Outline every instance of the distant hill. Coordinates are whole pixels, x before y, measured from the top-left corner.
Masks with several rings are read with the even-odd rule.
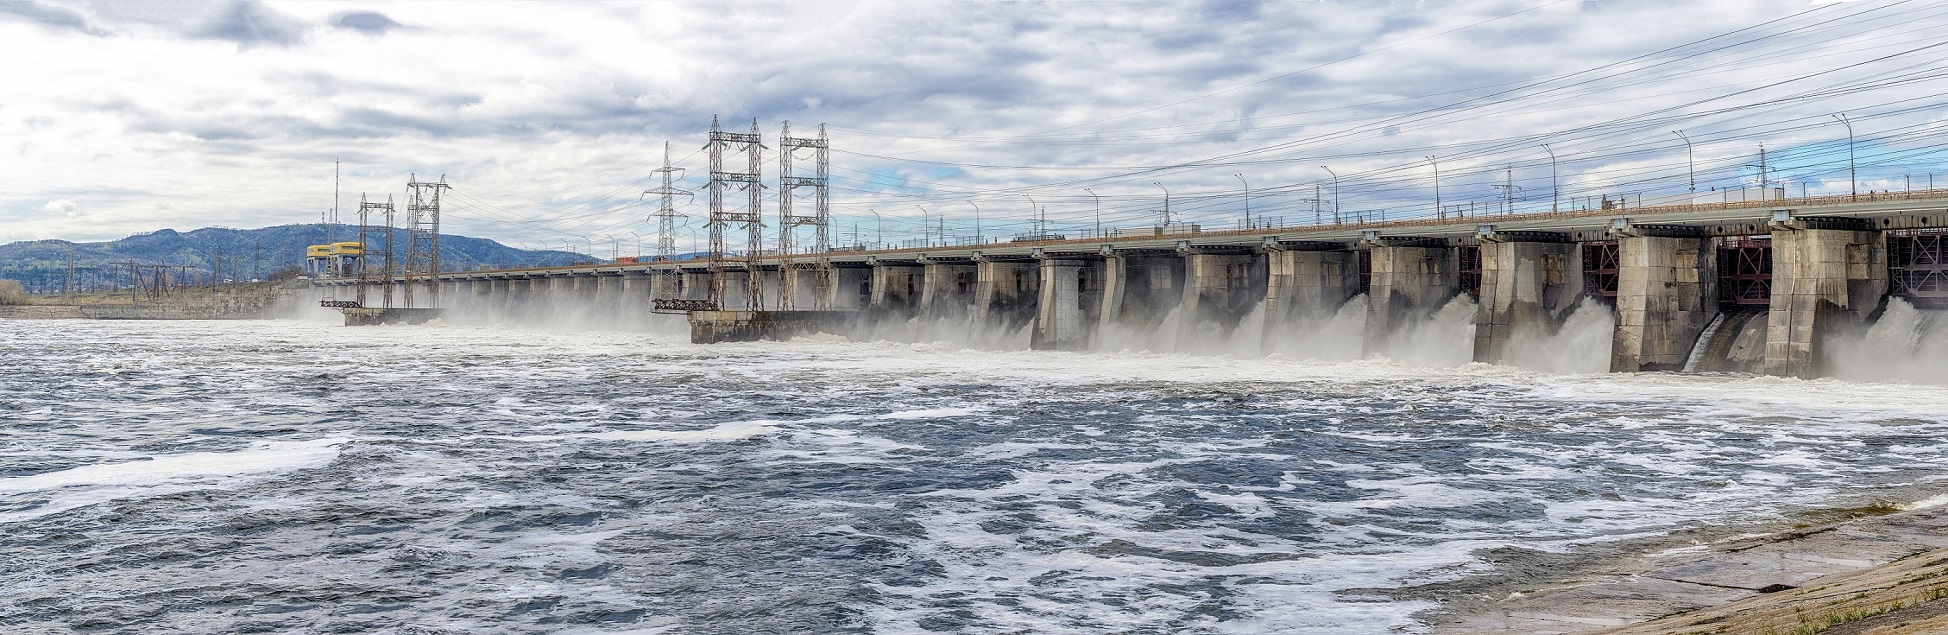
[[[66,283],[72,253],[77,287],[111,286],[118,276],[126,276],[127,263],[183,267],[207,277],[218,262],[225,278],[266,279],[290,267],[302,267],[305,246],[327,242],[327,227],[322,224],[301,224],[252,229],[205,228],[187,232],[166,229],[107,242],[79,243],[61,240],[23,241],[0,246],[0,279],[19,280],[31,293],[60,292]],[[565,251],[517,249],[486,239],[446,234],[440,236],[442,270],[453,270],[531,266],[557,266],[592,261],[588,255]],[[332,236],[337,241],[357,241],[357,226],[335,226]],[[403,262],[407,233],[395,228],[393,242],[396,262]],[[376,251],[382,240],[370,236],[368,241]]]

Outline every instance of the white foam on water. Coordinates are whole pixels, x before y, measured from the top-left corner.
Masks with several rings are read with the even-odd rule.
[[[625,441],[690,442],[736,441],[778,433],[780,421],[743,421],[724,423],[711,428],[699,430],[619,430],[552,437],[529,437],[522,440],[534,440],[572,438]]]
[[[323,467],[338,457],[346,438],[325,438],[305,441],[255,443],[249,450],[226,452],[192,452],[170,455],[156,455],[144,460],[95,464],[29,476],[0,479],[0,494],[12,510],[0,513],[0,523],[18,522],[108,501],[164,495],[199,489],[233,487],[272,474]]]
[[[933,409],[920,409],[895,412],[878,415],[879,419],[895,419],[908,420],[945,418],[967,416],[975,414],[973,410],[965,408],[937,408]]]

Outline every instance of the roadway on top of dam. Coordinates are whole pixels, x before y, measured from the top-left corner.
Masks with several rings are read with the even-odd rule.
[[[1857,228],[1882,230],[1948,228],[1948,189],[1906,192],[1884,192],[1740,202],[1491,215],[1275,227],[1217,231],[1161,231],[1153,227],[1119,230],[1115,235],[1056,240],[1004,242],[828,252],[824,258],[837,266],[869,266],[876,263],[916,264],[931,261],[964,262],[979,259],[1026,261],[1040,258],[1097,259],[1111,252],[1163,252],[1189,250],[1345,249],[1392,240],[1438,240],[1451,246],[1489,240],[1562,240],[1582,242],[1608,240],[1631,227],[1677,228],[1703,236],[1739,236],[1767,234],[1777,225],[1794,226],[1792,219],[1852,219]],[[691,259],[621,264],[591,264],[440,272],[439,280],[466,280],[583,275],[620,275],[679,270],[702,271],[713,269],[743,270],[748,261],[740,256],[721,260]],[[782,259],[774,253],[760,257],[760,267],[775,268]],[[358,278],[313,280],[318,285],[358,284]],[[817,257],[813,254],[798,254],[793,259],[802,262]]]

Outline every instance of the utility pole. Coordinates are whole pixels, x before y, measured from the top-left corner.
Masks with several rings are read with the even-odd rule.
[[[1512,166],[1505,173],[1505,183],[1501,185],[1493,185],[1494,188],[1503,190],[1504,207],[1502,211],[1506,214],[1513,214],[1513,203],[1516,191],[1521,189],[1513,185],[1512,174]]]

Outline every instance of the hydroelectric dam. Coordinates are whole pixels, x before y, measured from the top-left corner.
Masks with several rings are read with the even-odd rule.
[[[393,279],[323,278],[313,284],[332,298],[371,290],[390,299],[399,287],[418,286],[421,301],[451,313],[534,312],[573,302],[632,319],[654,311],[687,313],[697,343],[778,338],[819,331],[834,333],[915,319],[962,320],[971,327],[1029,329],[1034,349],[1071,350],[1102,346],[1105,333],[1177,328],[1275,340],[1307,332],[1363,306],[1360,329],[1367,347],[1466,296],[1473,298],[1472,360],[1502,364],[1521,342],[1555,334],[1579,306],[1594,305],[1612,312],[1611,371],[1733,370],[1799,377],[1822,376],[1835,335],[1866,326],[1896,297],[1922,309],[1948,307],[1948,189],[1765,200],[1210,231],[1188,226],[1147,227],[1080,239],[1043,236],[1006,242],[809,253],[747,253],[734,257],[437,273]]]

